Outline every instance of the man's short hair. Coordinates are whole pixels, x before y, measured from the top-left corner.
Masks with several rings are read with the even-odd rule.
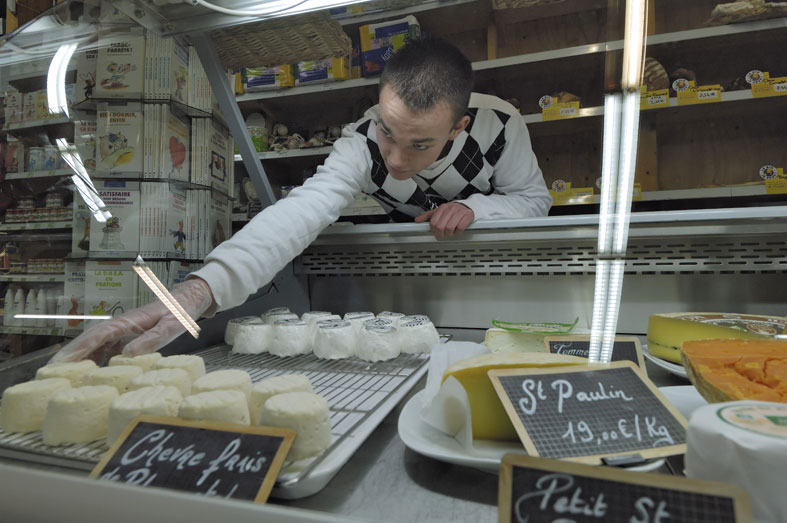
[[[473,73],[470,61],[455,47],[446,41],[434,38],[413,39],[394,54],[385,65],[380,82],[380,89],[387,85],[391,87],[395,94],[405,103],[412,112],[417,113],[433,108],[442,102],[449,104],[457,121],[465,114],[473,87]]]

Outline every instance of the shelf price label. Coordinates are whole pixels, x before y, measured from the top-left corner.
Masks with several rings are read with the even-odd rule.
[[[597,467],[507,453],[501,461],[498,498],[498,522],[503,523],[545,523],[577,521],[661,522],[672,521],[691,521],[695,523],[747,523],[752,521],[751,501],[745,491],[737,485],[713,482],[659,474],[645,474],[608,467]]]
[[[635,201],[641,201],[642,199],[642,191],[641,184],[639,183],[635,183],[633,184],[632,195],[632,200]]]
[[[556,100],[558,99],[546,94],[539,99],[539,105],[542,109],[542,121],[549,121],[573,118],[579,117],[579,101],[567,102],[560,103]]]
[[[582,365],[562,367],[494,370],[488,373],[495,389],[525,448],[528,455],[596,464],[611,457],[638,454],[643,458],[660,457],[684,453],[686,449],[686,420],[664,397],[652,382],[629,361],[619,361],[601,365]]]
[[[721,102],[721,96],[722,88],[720,84],[701,86],[695,86],[694,82],[683,79],[678,79],[673,82],[673,87],[677,94],[677,101],[678,105],[692,105],[699,104]]]
[[[134,420],[107,452],[91,473],[90,477],[135,485],[164,487],[206,495],[246,500],[265,503],[294,439],[296,431],[277,427],[245,426],[216,422],[183,420],[172,418],[142,416]]]
[[[766,192],[768,194],[787,194],[787,174],[785,174],[783,168],[777,168],[767,164],[760,169],[760,176],[765,180]]]
[[[555,180],[552,184],[550,191],[549,191],[553,199],[553,205],[563,205],[588,204],[593,202],[594,191],[592,187],[575,188],[571,187],[571,183],[560,180]]]
[[[787,95],[787,77],[770,78],[769,72],[764,72],[753,70],[746,74],[746,80],[751,86],[753,97],[757,98]]]
[[[665,89],[652,91],[648,92],[646,87],[642,87],[640,105],[641,110],[651,109],[669,106],[669,89]]]

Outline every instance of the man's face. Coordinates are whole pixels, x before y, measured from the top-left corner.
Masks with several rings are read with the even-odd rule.
[[[383,158],[391,176],[399,181],[411,178],[435,162],[447,142],[454,139],[469,123],[469,117],[464,116],[455,124],[453,112],[447,103],[441,103],[429,110],[418,114],[413,113],[408,107],[393,91],[389,86],[384,86],[381,91],[379,104],[380,120],[376,127],[377,140]]]

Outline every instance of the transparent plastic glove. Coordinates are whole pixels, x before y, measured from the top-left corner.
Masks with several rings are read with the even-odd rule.
[[[134,309],[116,318],[102,322],[88,329],[57,352],[49,362],[58,362],[79,361],[89,356],[99,362],[121,352],[126,355],[133,356],[145,354],[159,350],[184,332],[185,328],[169,311],[159,299],[142,307]],[[171,292],[173,296],[193,319],[197,319],[213,305],[213,298],[210,288],[204,280],[197,278],[192,278],[176,286]]]

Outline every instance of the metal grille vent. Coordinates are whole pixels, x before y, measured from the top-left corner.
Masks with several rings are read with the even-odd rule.
[[[378,247],[360,246],[317,246],[309,248],[296,260],[295,269],[297,273],[315,276],[388,276],[433,275],[453,276],[536,275],[594,275],[596,263],[596,243],[587,241],[574,243],[562,241],[558,242],[485,243],[456,245],[382,245]],[[787,240],[751,237],[717,238],[702,238],[670,239],[662,244],[656,239],[636,239],[629,242],[626,260],[626,274],[754,274],[787,272]]]

